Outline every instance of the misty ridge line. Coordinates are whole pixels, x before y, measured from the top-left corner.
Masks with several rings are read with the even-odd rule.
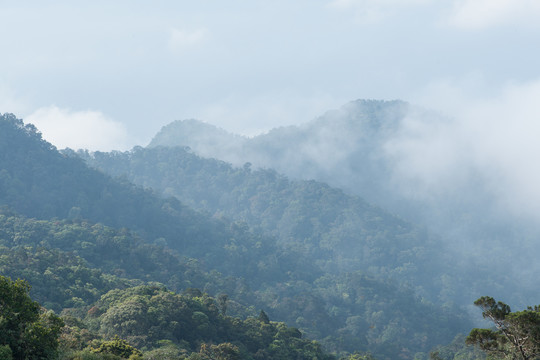
[[[215,158],[240,166],[249,163],[256,167],[274,169],[293,179],[315,179],[359,196],[406,219],[427,227],[444,238],[450,249],[463,259],[481,266],[495,266],[493,259],[505,264],[511,274],[525,284],[533,280],[537,262],[531,261],[531,270],[525,271],[512,261],[513,256],[523,256],[530,261],[540,252],[540,246],[535,240],[540,234],[536,199],[540,193],[533,185],[540,173],[533,165],[540,148],[534,137],[536,111],[528,112],[522,109],[530,100],[531,89],[518,88],[498,101],[479,102],[457,109],[455,113],[446,115],[401,101],[356,100],[304,124],[277,128],[263,134],[247,138],[195,120],[176,121],[162,128],[147,147],[185,145],[200,156]],[[526,254],[520,253],[522,249],[528,249]],[[513,117],[512,108],[518,109]]]
[[[508,123],[504,121],[509,112],[502,109],[527,101],[521,99],[522,88],[519,88],[498,105],[490,102],[462,109],[454,116],[442,116],[434,111],[429,111],[402,101],[356,100],[300,126],[281,127],[251,138],[233,134],[196,120],[178,121],[166,126],[157,134],[149,145],[177,145],[188,146],[201,156],[217,158],[242,167],[247,161],[257,167],[272,168],[294,179],[316,179],[360,196],[409,220],[428,227],[454,244],[454,251],[477,262],[490,263],[492,258],[508,259],[522,248],[529,249],[527,256],[538,253],[538,247],[533,240],[539,232],[534,220],[537,215],[529,206],[519,206],[530,197],[519,184],[521,170],[500,175],[509,165],[521,166],[523,161],[510,161],[510,156],[497,157],[507,146],[498,148],[496,138],[505,132]],[[526,117],[520,116],[513,129],[515,133],[523,133],[533,115]],[[514,245],[509,253],[505,245],[508,241]],[[490,247],[489,257],[485,252],[486,247]]]
[[[308,123],[279,128],[251,137],[233,134],[208,124],[196,131],[197,120],[184,120],[182,126],[190,138],[177,136],[177,143],[190,147],[203,156],[217,157],[241,167],[246,161],[262,167],[270,167],[296,178],[321,180],[363,196],[384,206],[390,206],[380,195],[381,191],[390,191],[409,201],[436,201],[442,197],[459,198],[467,202],[464,191],[473,187],[482,193],[484,199],[492,199],[486,210],[509,212],[518,218],[538,219],[540,198],[536,185],[540,179],[540,173],[531,166],[540,150],[535,138],[535,112],[519,110],[516,117],[510,109],[524,109],[527,102],[521,98],[531,100],[532,94],[540,93],[538,85],[533,84],[528,87],[517,87],[508,91],[501,101],[492,100],[485,103],[465,104],[465,108],[445,117],[433,111],[427,111],[405,103],[407,110],[386,117],[387,128],[373,133],[368,126],[348,128],[338,121],[347,116],[349,106],[362,100],[345,105],[340,109],[331,111]],[[102,128],[125,144],[126,139],[121,129],[98,113],[67,113],[55,106],[34,114],[28,120],[40,128],[44,125],[58,127],[75,116],[72,126],[63,130],[64,134],[80,133],[93,134],[85,124],[98,122],[91,128]],[[374,167],[383,168],[387,178],[385,188],[372,197],[372,186],[363,192],[358,192],[359,186],[352,186],[348,180],[369,182],[366,176],[358,178],[358,166],[350,157],[354,154],[371,157],[369,172]],[[275,139],[280,140],[280,149],[273,147],[271,154],[258,150],[264,142],[269,148]],[[372,136],[377,144],[368,149],[360,144],[371,141]],[[300,172],[293,170],[300,161],[306,164]],[[294,133],[309,137],[309,141],[293,137]],[[288,140],[299,143],[292,148]],[[337,171],[339,177],[327,175]],[[162,129],[171,128],[174,122]],[[316,123],[322,123],[317,131]],[[155,139],[148,145],[153,146]]]
[[[503,288],[489,293],[502,292],[494,295],[506,298],[502,293],[509,291],[516,293],[515,297],[527,298],[530,294],[539,291],[531,288],[526,292],[520,288],[523,276],[515,283],[511,277],[512,286],[508,287],[508,277],[515,276],[511,273],[513,263],[509,261],[510,267],[506,266],[511,254],[507,251],[507,259],[501,257],[498,249],[491,249],[485,252],[486,257],[496,257],[498,262],[494,268],[482,268],[478,265],[483,265],[478,259],[472,257],[466,258],[444,253],[442,245],[450,246],[454,244],[440,242],[442,246],[437,247],[440,253],[423,252],[423,242],[415,245],[407,241],[408,235],[400,232],[406,228],[397,224],[401,229],[395,238],[387,235],[391,230],[383,216],[370,217],[375,221],[370,222],[379,231],[376,236],[357,237],[359,233],[369,228],[358,231],[349,226],[343,228],[345,235],[350,235],[346,240],[358,247],[357,255],[366,254],[371,254],[376,256],[367,256],[367,260],[376,262],[367,270],[379,272],[383,276],[388,276],[395,272],[387,267],[395,265],[396,275],[406,276],[409,271],[412,275],[419,270],[424,276],[415,279],[412,284],[419,280],[422,285],[432,284],[435,289],[440,286],[448,293],[440,292],[441,299],[445,299],[451,302],[455,299],[466,300],[470,295],[457,290],[463,288],[465,283],[461,283],[463,276],[474,285],[480,284],[485,286],[479,275],[491,274],[495,279],[487,283],[491,286],[499,285]],[[366,180],[361,183],[363,190],[371,189],[375,195],[378,190],[382,193],[384,181],[387,177],[386,169],[380,157],[379,147],[386,143],[385,139],[392,136],[399,124],[403,116],[408,114],[408,104],[399,101],[393,102],[361,101],[350,105],[344,112],[337,111],[329,113],[328,118],[319,118],[316,127],[305,126],[304,133],[295,132],[295,128],[283,128],[275,139],[266,139],[267,143],[251,145],[254,152],[258,150],[269,159],[282,159],[291,151],[278,142],[286,138],[286,143],[298,145],[300,149],[309,149],[316,152],[321,149],[310,149],[310,137],[317,139],[326,136],[325,128],[329,126],[332,131],[332,140],[324,150],[331,152],[333,144],[341,139],[340,131],[347,131],[350,135],[350,143],[354,144],[356,139],[353,135],[357,136],[363,147],[355,148],[352,154],[343,153],[341,158],[342,164],[332,164],[326,168],[318,169],[316,165],[301,157],[296,158],[297,164],[300,168],[318,172],[323,175],[331,175],[330,170],[336,172],[346,165],[354,165],[347,168],[358,180]],[[453,276],[453,271],[445,272],[446,276],[433,276],[435,272],[421,271],[424,266],[435,263],[438,270],[447,268],[433,259],[452,259],[462,276]],[[396,256],[401,263],[382,261],[387,256]],[[341,241],[342,232],[335,232],[332,241]],[[197,254],[200,243],[195,242],[192,251]],[[124,155],[112,152],[109,156],[130,156],[130,152]],[[365,245],[372,246],[373,253],[364,249]],[[292,211],[290,215],[301,215],[302,211]],[[369,265],[365,261],[355,261],[360,265]],[[133,154],[142,152],[143,148],[135,149]],[[199,234],[195,239],[203,239],[207,236]],[[496,268],[504,264],[504,273]],[[320,211],[325,211],[325,206],[315,207]],[[167,147],[158,147],[158,150],[167,151]],[[249,173],[249,165],[245,165],[245,172]],[[310,194],[309,198],[316,197],[317,192]],[[350,252],[351,248],[345,245],[344,250]],[[327,247],[332,249],[332,242],[328,242]],[[457,292],[459,296],[452,295],[452,291]],[[223,241],[227,241],[228,236],[226,234]],[[357,220],[350,223],[358,225]],[[96,153],[97,156],[109,155]],[[408,261],[407,256],[414,256]],[[187,234],[186,239],[192,237]],[[332,156],[327,158],[332,161]],[[185,213],[189,214],[186,207]],[[238,247],[230,247],[231,250]],[[180,203],[175,204],[180,207]],[[286,216],[292,218],[296,216]]]
[[[329,111],[320,117],[302,125],[294,125],[272,129],[265,133],[250,137],[239,135],[194,119],[177,121],[165,126],[149,143],[149,147],[166,144],[187,146],[202,156],[218,158],[238,166],[250,161],[255,166],[274,168],[292,177],[307,179],[324,177],[319,170],[324,169],[328,172],[339,167],[344,176],[324,179],[333,184],[358,193],[359,186],[352,188],[346,179],[357,176],[356,180],[367,181],[367,175],[359,180],[356,169],[358,163],[378,167],[390,178],[387,185],[398,189],[399,194],[412,200],[419,199],[427,200],[438,197],[454,197],[466,188],[479,186],[500,204],[493,205],[508,207],[513,196],[503,195],[503,191],[515,191],[514,204],[510,209],[523,205],[523,197],[530,199],[531,193],[522,194],[519,184],[523,182],[523,178],[536,174],[532,169],[518,168],[522,162],[521,158],[540,153],[540,144],[533,154],[514,148],[514,144],[521,143],[521,147],[532,147],[534,140],[524,136],[514,138],[512,144],[496,138],[509,129],[508,123],[492,115],[487,118],[476,109],[460,117],[447,116],[399,101],[358,100],[345,105],[341,109]],[[306,168],[297,173],[288,164],[297,164],[300,160],[317,166],[306,173]],[[524,135],[528,134],[527,127],[531,123],[525,122],[511,128]],[[377,106],[384,108],[384,113],[373,115]],[[363,159],[355,162],[351,155],[357,155]],[[536,213],[532,207],[530,214]]]
[[[274,171],[235,170],[224,162],[199,158],[179,147],[150,149],[136,148],[130,152],[92,153],[93,157],[105,160],[115,170],[123,172],[127,169],[117,165],[124,159],[137,160],[133,163],[139,171],[147,166],[163,170],[187,192],[208,195],[212,190],[234,201],[244,201],[262,195],[261,186],[267,188],[266,196],[274,197],[271,189],[295,186],[294,190],[280,195],[287,211],[276,213],[286,221],[285,228],[290,228],[298,247],[281,248],[274,238],[250,229],[243,223],[230,222],[227,218],[196,211],[173,196],[160,197],[157,192],[123,179],[115,179],[86,164],[71,150],[60,151],[44,140],[34,126],[26,124],[8,114],[0,124],[2,170],[0,199],[22,215],[11,212],[0,214],[4,220],[51,226],[64,233],[59,239],[49,231],[24,232],[34,243],[43,241],[41,232],[51,235],[44,244],[70,250],[77,249],[95,265],[112,256],[112,267],[127,265],[134,267],[143,279],[162,282],[177,291],[196,285],[212,293],[226,293],[233,299],[267,309],[269,314],[301,327],[330,345],[339,344],[327,336],[344,332],[352,336],[347,349],[352,352],[360,342],[364,348],[364,332],[369,331],[373,339],[369,346],[375,350],[387,348],[374,341],[385,335],[387,326],[411,329],[419,329],[420,333],[433,322],[452,326],[438,326],[420,343],[399,336],[400,332],[393,332],[392,338],[384,337],[384,343],[394,343],[426,351],[435,344],[449,341],[457,328],[468,329],[465,313],[456,317],[455,312],[421,303],[412,289],[393,280],[393,276],[411,278],[409,282],[426,285],[413,274],[432,277],[433,271],[417,271],[425,267],[447,268],[430,255],[428,240],[412,226],[360,200],[352,201],[340,191],[314,181],[292,184]],[[316,216],[335,229],[320,242],[310,236],[298,236],[311,230],[302,217],[309,219]],[[337,251],[340,244],[343,255],[357,257],[349,262],[365,271],[343,273],[329,250]],[[106,241],[82,237],[80,231],[92,231],[99,226],[112,236],[113,248]],[[210,271],[211,277],[201,276],[182,266],[194,263],[185,257],[198,259],[202,270]],[[174,169],[174,161],[154,161],[152,154],[170,155],[171,160],[185,159],[188,166]],[[224,191],[223,184],[237,184],[243,174],[250,185],[236,191]],[[176,172],[182,169],[196,178],[191,187]],[[353,300],[359,292],[369,304],[343,300],[343,291]],[[314,206],[322,199],[332,200],[332,210],[325,206]],[[321,259],[337,273],[322,272]],[[142,258],[130,252],[136,242],[144,246],[138,248]],[[151,171],[146,178],[159,182],[158,171]],[[148,255],[152,248],[174,256]],[[360,211],[360,221],[351,221],[351,212]],[[365,328],[363,317],[367,323],[378,323],[369,330]],[[103,245],[107,255],[101,255],[95,250]],[[330,310],[332,304],[338,305],[343,311]],[[337,215],[340,231],[331,219]],[[51,220],[26,220],[25,216]],[[133,275],[132,271],[122,271],[117,274]],[[266,207],[263,195],[258,205]],[[64,227],[80,230],[63,232]],[[192,173],[201,167],[208,171]],[[428,315],[418,319],[416,312]],[[226,182],[219,179],[224,174]],[[400,310],[405,305],[409,311]]]

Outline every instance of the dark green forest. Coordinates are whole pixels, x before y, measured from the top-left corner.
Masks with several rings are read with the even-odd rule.
[[[273,170],[252,169],[249,163],[239,168],[218,160],[201,158],[184,147],[136,148],[129,152],[95,153],[67,150],[61,152],[42,139],[38,129],[7,113],[0,117],[0,267],[2,300],[16,293],[29,315],[16,326],[9,316],[20,311],[1,302],[0,312],[0,352],[7,359],[320,359],[427,359],[431,357],[466,359],[484,358],[482,352],[466,346],[462,335],[473,329],[473,319],[458,300],[470,304],[475,295],[490,293],[489,274],[478,268],[477,281],[463,281],[469,273],[443,250],[439,237],[357,197],[315,181],[293,181]]]
[[[275,238],[279,246],[300,254],[326,273],[333,274],[360,271],[381,279],[392,279],[411,288],[426,301],[434,303],[468,305],[480,294],[489,292],[495,281],[485,281],[493,276],[492,269],[478,266],[465,257],[454,256],[452,246],[424,227],[418,226],[367,202],[363,199],[320,182],[312,181],[291,180],[271,169],[255,169],[248,163],[239,168],[219,160],[201,158],[186,147],[138,147],[128,152],[63,152],[72,156],[78,155],[90,165],[120,179],[126,179],[146,188],[151,188],[164,196],[174,196],[190,207],[207,213],[214,218],[227,218],[245,223],[253,230]]]

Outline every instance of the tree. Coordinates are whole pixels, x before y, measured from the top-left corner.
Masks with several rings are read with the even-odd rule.
[[[364,354],[359,353],[355,353],[350,355],[346,358],[343,359],[346,360],[375,360],[375,358],[369,353],[362,353]]]
[[[28,293],[31,287],[24,281],[19,279],[13,282],[9,277],[0,276],[0,345],[2,354],[12,354],[12,359],[34,359],[51,358],[55,356],[58,346],[58,340],[61,330],[64,325],[62,320],[53,313],[42,310],[39,304],[31,299]]]
[[[0,346],[0,359],[8,360],[12,360],[12,353],[11,348],[7,345],[4,345]]]
[[[203,343],[198,354],[202,360],[236,360],[240,359],[240,352],[238,347],[230,343],[223,343],[216,345],[209,345]]]
[[[138,358],[142,357],[142,353],[137,349],[132,346],[125,340],[115,336],[113,340],[101,343],[100,347],[91,351],[98,353],[106,353],[115,355],[119,356],[125,359],[130,358]]]
[[[223,316],[226,316],[228,302],[228,298],[229,299],[227,294],[220,294],[217,298],[220,310]]]
[[[475,328],[470,333],[466,340],[468,344],[476,345],[493,357],[501,359],[520,359],[525,360],[534,359],[540,356],[540,306],[535,306],[534,308],[530,307],[526,310],[512,313],[510,307],[506,304],[501,302],[497,302],[491,297],[484,296],[476,300],[474,304],[483,310],[483,317],[490,320],[494,323],[496,330]]]
[[[269,324],[270,322],[268,315],[262,310],[261,309],[258,318],[258,320],[262,322],[262,323]]]

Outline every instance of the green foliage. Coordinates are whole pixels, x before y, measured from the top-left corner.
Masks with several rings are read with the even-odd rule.
[[[266,313],[262,310],[261,310],[259,314],[258,319],[261,322],[267,324],[269,324],[270,321]]]
[[[116,334],[136,347],[152,349],[144,358],[155,357],[159,354],[179,354],[183,356],[190,352],[193,359],[242,359],[264,353],[267,359],[297,358],[302,359],[332,359],[330,355],[325,354],[318,343],[303,339],[298,329],[289,327],[282,323],[267,322],[252,318],[244,320],[223,315],[218,306],[218,300],[202,293],[195,296],[175,294],[160,286],[139,286],[122,290],[113,290],[103,296],[95,305],[99,310],[98,315],[88,314],[86,319],[88,323],[92,323],[95,330],[105,337],[111,337]]]
[[[11,348],[10,349],[9,345],[0,345],[0,359],[7,360],[12,360],[13,356]]]
[[[466,337],[462,334],[458,334],[450,344],[443,346],[439,346],[430,353],[429,359],[436,360],[486,360],[486,353],[476,347],[466,343]],[[427,355],[422,357],[419,357],[419,359],[428,359]]]
[[[59,250],[28,246],[17,246],[13,248],[9,248],[0,245],[0,272],[13,278],[24,278],[33,285],[30,294],[37,300],[49,309],[59,312],[64,308],[88,305],[97,300],[104,293],[115,288],[123,288],[129,285],[130,281],[106,274],[99,270],[90,268],[87,262],[72,253],[63,252]]]
[[[47,306],[84,319],[83,323],[72,322],[63,336],[67,349],[65,355],[92,356],[82,346],[93,341],[110,341],[116,334],[136,348],[173,353],[187,351],[198,357],[201,344],[234,344],[243,358],[326,358],[319,344],[304,339],[302,334],[321,340],[331,351],[372,351],[375,355],[409,357],[417,351],[427,351],[436,343],[448,341],[456,330],[468,325],[449,307],[442,309],[420,300],[417,294],[427,293],[420,284],[440,264],[426,234],[407,223],[344,193],[315,182],[292,182],[272,171],[253,171],[247,166],[239,170],[219,162],[203,163],[188,153],[170,153],[185,163],[185,174],[193,179],[183,187],[209,214],[196,213],[173,198],[163,199],[152,192],[109,177],[88,167],[71,153],[60,154],[41,138],[37,130],[8,115],[0,118],[0,203],[10,207],[0,212],[0,271],[29,279],[33,287],[32,293]],[[132,153],[93,154],[105,158],[133,157],[145,172],[147,162],[159,165],[153,172],[166,171],[170,195],[182,187],[172,179],[178,176],[174,167],[167,167],[169,153],[160,148],[156,150],[161,159],[137,147]],[[204,291],[188,290],[183,296],[168,291],[161,285],[131,286],[157,281],[176,291],[197,287]],[[302,330],[271,322],[269,318],[284,321]],[[256,309],[265,309],[266,317],[254,318]],[[205,293],[227,295],[216,300]],[[175,345],[167,348],[160,345],[165,340]],[[238,222],[230,222],[223,215],[235,218]],[[18,215],[11,209],[38,220]],[[243,315],[233,319],[227,315]]]
[[[102,342],[98,348],[92,349],[93,352],[98,353],[106,353],[115,355],[120,357],[124,359],[134,359],[138,357],[142,357],[142,352],[132,346],[126,341],[116,336],[110,341],[106,341]]]
[[[78,351],[70,353],[61,354],[59,360],[122,360],[122,358],[116,355],[108,353],[96,353],[88,349]]]
[[[473,329],[470,333],[466,340],[468,344],[472,344],[487,352],[491,357],[503,359],[507,358],[528,360],[529,359],[536,359],[540,354],[540,307],[536,306],[534,308],[530,307],[526,310],[518,312],[511,312],[510,307],[506,304],[501,302],[497,302],[491,297],[484,296],[475,301],[475,305],[481,308],[483,316],[493,322],[496,330],[486,329]]]
[[[125,153],[78,152],[88,163],[116,176],[123,176],[140,185],[162,191],[167,196],[174,195],[190,206],[206,211],[216,217],[227,217],[244,222],[259,232],[276,237],[279,246],[287,251],[268,245],[267,237],[249,244],[236,238],[224,246],[227,261],[249,268],[242,276],[260,281],[249,285],[256,291],[258,303],[273,317],[299,327],[311,338],[321,339],[328,348],[337,351],[369,350],[376,354],[401,353],[404,348],[409,356],[419,351],[427,352],[436,344],[449,342],[457,332],[470,329],[463,316],[454,316],[459,312],[449,303],[443,309],[429,304],[425,300],[430,298],[439,302],[448,300],[447,294],[456,291],[455,285],[445,280],[453,267],[440,257],[440,248],[426,232],[363,201],[324,184],[311,181],[291,181],[271,170],[251,170],[249,166],[237,168],[220,161],[200,158],[184,148],[155,147],[146,149],[137,148]],[[280,268],[292,275],[288,280],[276,271],[275,264],[268,261],[276,252],[280,254]],[[415,292],[425,297],[423,303],[415,296]],[[404,338],[403,332],[414,335]],[[299,259],[307,260],[300,265]]]
[[[355,353],[350,355],[345,358],[342,358],[342,360],[376,360],[372,355],[368,353],[366,354]]]
[[[272,170],[253,170],[242,168],[235,168],[228,164],[215,160],[201,158],[181,148],[167,148],[159,147],[146,149],[137,148],[130,152],[122,153],[78,153],[89,163],[114,176],[124,176],[137,184],[164,192],[168,196],[173,195],[190,206],[209,212],[215,216],[226,216],[239,221],[244,221],[249,225],[277,238],[280,245],[293,250],[323,266],[324,271],[381,270],[402,278],[422,275],[421,269],[405,266],[411,262],[429,265],[435,254],[430,239],[420,230],[398,218],[390,215],[358,198],[347,195],[342,191],[314,181],[291,181]],[[231,248],[239,244],[229,244]]]
[[[58,346],[58,337],[63,326],[62,320],[51,312],[42,312],[38,303],[32,300],[28,294],[29,286],[26,282],[19,280],[13,281],[6,277],[0,275],[0,340],[1,350],[8,359],[10,355],[15,359],[32,359],[51,358],[55,356]]]
[[[189,352],[185,349],[181,347],[173,342],[169,340],[163,340],[158,342],[160,346],[144,353],[144,360],[173,360],[182,359],[188,356]]]
[[[230,311],[237,314],[245,310],[235,302],[241,299],[245,303],[253,302],[253,297],[247,290],[246,281],[238,278],[226,277],[215,271],[208,273],[202,267],[199,261],[185,258],[163,245],[149,244],[137,234],[125,229],[117,230],[100,224],[56,220],[52,221],[31,219],[0,211],[0,273],[15,277],[26,278],[32,285],[32,296],[47,307],[59,312],[63,308],[93,304],[103,294],[112,289],[130,286],[142,283],[139,279],[164,283],[170,288],[178,291],[191,287],[209,288],[209,291],[221,292],[235,295],[235,300],[227,301]],[[128,280],[124,278],[129,277],[134,280]]]
[[[203,360],[240,360],[240,352],[238,347],[230,343],[223,343],[216,345],[212,345],[202,344],[199,353],[195,358]]]
[[[64,218],[69,216],[75,221],[80,218],[119,228],[129,228],[139,231],[143,237],[150,237],[150,241],[162,238],[166,244],[188,256],[202,258],[217,258],[219,254],[207,252],[211,247],[217,245],[219,250],[233,238],[245,238],[240,229],[235,232],[227,228],[228,224],[212,219],[188,208],[174,198],[163,199],[149,190],[144,190],[125,181],[114,180],[101,172],[90,168],[80,159],[60,154],[52,145],[41,139],[41,135],[33,125],[24,125],[22,121],[9,114],[0,115],[0,205],[6,205],[17,212],[27,216],[41,219]]]

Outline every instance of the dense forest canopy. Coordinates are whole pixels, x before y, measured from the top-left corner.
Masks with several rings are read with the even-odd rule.
[[[414,288],[417,293],[431,302],[468,305],[480,294],[487,292],[495,286],[509,291],[516,283],[502,272],[498,278],[491,267],[479,267],[473,258],[453,254],[453,244],[420,226],[416,226],[369,203],[362,199],[320,182],[292,180],[270,169],[252,169],[249,163],[239,168],[215,159],[202,158],[184,147],[162,147],[142,148],[138,147],[129,152],[93,153],[82,151],[65,153],[82,157],[88,164],[114,176],[129,180],[167,196],[175,196],[185,204],[208,213],[215,217],[225,217],[245,222],[251,227],[277,239],[278,245],[297,252],[329,273],[360,271],[384,278],[391,278]]]
[[[149,144],[148,148],[181,146],[200,156],[224,160],[239,168],[249,163],[251,169],[273,169],[295,180],[317,180],[342,189],[345,193],[360,196],[365,200],[437,234],[440,249],[447,253],[455,268],[462,270],[468,279],[453,275],[446,280],[464,285],[464,292],[472,287],[473,293],[461,299],[460,304],[469,304],[481,294],[489,293],[522,306],[532,303],[540,296],[538,288],[531,286],[538,271],[536,259],[540,251],[537,239],[540,235],[540,228],[536,217],[537,211],[529,212],[532,202],[528,200],[516,207],[516,193],[505,187],[504,178],[495,177],[496,172],[489,164],[467,155],[467,149],[457,148],[453,151],[444,151],[449,145],[452,150],[458,145],[444,142],[444,129],[454,122],[443,115],[401,101],[355,100],[304,124],[273,129],[267,133],[235,141],[229,141],[233,135],[205,124],[194,125],[194,120],[173,122],[162,128]],[[133,181],[169,194],[173,192],[186,202],[191,196],[179,189],[179,180],[173,181],[171,175],[172,169],[157,169],[163,180],[150,182],[149,178],[144,176],[143,166],[132,161],[131,168],[117,170]],[[516,257],[531,264],[530,272],[522,269]],[[208,204],[194,202],[190,204],[204,207],[217,207],[209,198]],[[178,176],[184,176],[188,184],[192,180],[185,171],[179,170]],[[242,217],[247,211],[234,209]],[[212,141],[208,141],[204,134],[212,134]],[[522,182],[528,181],[532,177],[525,177]],[[472,276],[479,271],[483,274],[478,276]],[[208,166],[201,174],[212,168]],[[213,141],[220,136],[222,141]],[[480,279],[477,285],[470,284]]]
[[[458,306],[479,291],[487,292],[498,280],[489,278],[489,269],[476,269],[475,277],[444,249],[441,238],[362,199],[320,182],[292,180],[270,169],[255,169],[249,162],[238,168],[219,160],[202,158],[185,147],[138,147],[129,152],[95,153],[67,150],[61,152],[42,139],[38,130],[7,113],[0,120],[0,275],[14,279],[23,278],[31,285],[24,290],[47,309],[55,311],[66,325],[53,351],[65,359],[86,358],[257,359],[309,358],[330,359],[335,357],[393,359],[426,359],[437,345],[437,354],[476,354],[469,347],[458,348],[456,334],[468,332],[472,327],[469,312]],[[1,350],[15,358],[22,356],[7,342]]]

